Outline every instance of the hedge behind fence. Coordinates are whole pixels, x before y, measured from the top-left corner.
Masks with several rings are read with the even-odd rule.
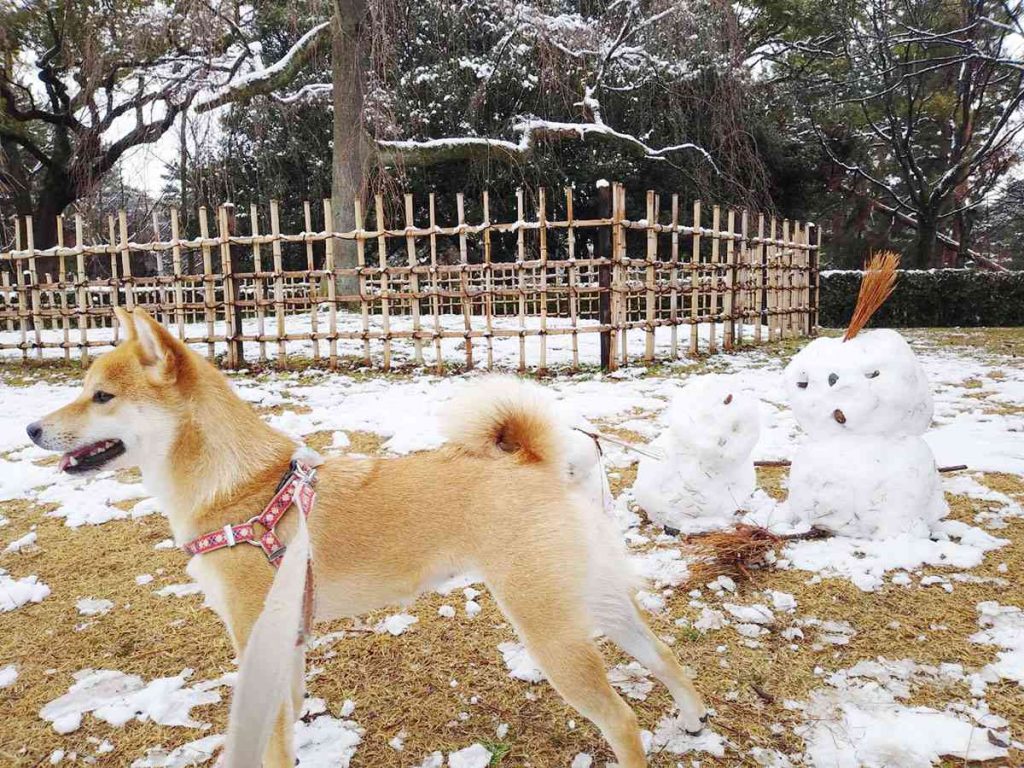
[[[886,327],[1016,326],[1024,324],[1024,272],[1000,273],[955,269],[925,271],[911,270],[900,271],[895,292],[873,317],[871,325]],[[858,271],[823,271],[821,277],[819,324],[824,327],[846,327],[855,305],[862,273]]]

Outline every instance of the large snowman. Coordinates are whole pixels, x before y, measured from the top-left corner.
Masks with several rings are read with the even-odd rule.
[[[645,457],[641,459],[633,492],[636,500],[652,522],[687,532],[728,525],[748,501],[757,486],[751,453],[759,437],[759,401],[740,391],[735,380],[728,376],[705,375],[685,386],[675,395],[668,409],[668,429],[650,444],[660,458]]]
[[[933,454],[921,436],[927,430],[934,410],[928,381],[911,348],[899,333],[887,329],[858,331],[893,288],[895,260],[892,256],[884,265],[874,261],[868,270],[852,323],[844,338],[817,338],[797,354],[784,371],[785,385],[794,416],[806,435],[793,460],[789,484],[789,508],[802,522],[845,536],[879,539],[902,534],[926,537],[947,511]],[[887,290],[881,291],[880,284],[888,282]]]

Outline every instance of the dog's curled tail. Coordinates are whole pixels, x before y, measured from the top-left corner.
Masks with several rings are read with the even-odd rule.
[[[539,386],[513,376],[487,376],[471,384],[451,401],[444,416],[443,429],[449,444],[472,455],[490,458],[514,456],[524,463],[560,463],[565,455],[565,431],[555,413],[552,398]]]

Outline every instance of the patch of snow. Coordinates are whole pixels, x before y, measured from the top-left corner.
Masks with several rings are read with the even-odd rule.
[[[0,669],[0,689],[8,688],[14,684],[18,676],[18,671],[16,665],[10,664]]]
[[[667,716],[658,723],[653,734],[649,734],[649,751],[655,750],[668,752],[675,755],[683,755],[700,752],[705,752],[715,757],[723,757],[725,753],[725,740],[710,728],[705,728],[698,736],[689,735],[678,718]]]
[[[635,555],[631,559],[637,572],[645,579],[649,580],[659,587],[676,586],[684,582],[688,577],[689,573],[686,562],[678,549],[665,548],[652,550]]]
[[[198,583],[193,582],[181,584],[173,584],[167,585],[155,591],[156,595],[164,597],[170,596],[181,597],[192,595],[201,594],[202,590]]]
[[[68,733],[78,729],[84,714],[89,713],[108,724],[119,727],[134,719],[142,721],[150,720],[161,725],[201,728],[204,724],[193,719],[190,713],[192,708],[220,701],[220,694],[186,686],[185,682],[192,673],[192,669],[186,669],[178,676],[155,679],[146,685],[140,677],[113,670],[97,670],[85,669],[74,674],[75,682],[64,695],[46,704],[40,712],[40,717],[52,723],[58,733]]]
[[[30,547],[36,544],[37,538],[37,534],[34,530],[19,538],[10,542],[4,549],[4,553],[15,553],[19,552],[23,549]]]
[[[374,631],[378,633],[387,633],[393,636],[398,636],[404,633],[413,625],[419,621],[417,617],[407,614],[395,614],[389,616],[382,620],[374,627]]]
[[[89,616],[103,615],[109,612],[115,604],[110,600],[98,598],[82,598],[76,601],[76,609],[80,615]]]
[[[924,707],[909,707],[898,702],[892,693],[876,682],[856,682],[813,691],[804,711],[807,722],[793,729],[806,741],[805,762],[814,768],[854,768],[898,765],[902,768],[930,768],[944,757],[953,757],[967,761],[981,761],[1006,757],[1007,750],[992,743],[987,737],[985,730],[955,714]]]
[[[327,714],[317,714],[309,710],[316,709],[318,703],[322,705],[322,700],[307,699],[304,709],[304,718],[295,723],[295,744],[297,757],[300,764],[316,768],[347,768],[355,754],[364,734],[364,729],[352,720],[335,718]]]
[[[645,700],[653,688],[654,684],[647,669],[634,660],[626,664],[619,664],[608,671],[608,681],[629,698],[636,700]]]
[[[509,672],[509,676],[516,679],[532,683],[540,682],[545,679],[544,675],[523,645],[517,642],[503,642],[498,645],[498,649],[502,654],[505,665]]]
[[[492,755],[490,751],[481,744],[477,743],[471,746],[449,754],[448,757],[448,764],[450,768],[486,768],[491,764]]]
[[[1001,679],[1010,680],[1024,687],[1024,610],[1016,606],[1004,606],[994,601],[986,601],[977,605],[981,630],[970,637],[971,642],[998,647],[997,660],[984,667],[974,688],[983,688],[983,683],[995,682]]]
[[[211,735],[195,741],[189,742],[171,750],[167,750],[162,746],[155,747],[148,749],[145,756],[136,760],[131,764],[131,768],[190,768],[204,764],[210,761],[216,752],[224,743],[225,738],[221,735]]]
[[[15,610],[29,603],[38,603],[50,595],[50,587],[39,581],[37,575],[32,575],[16,580],[9,576],[6,571],[0,568],[0,612],[6,612]]]

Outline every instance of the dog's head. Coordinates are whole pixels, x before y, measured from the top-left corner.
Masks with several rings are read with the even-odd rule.
[[[58,468],[68,473],[81,474],[99,470],[137,466],[146,462],[147,457],[165,457],[176,437],[178,424],[188,399],[191,364],[189,350],[143,310],[137,308],[132,314],[118,307],[115,312],[126,338],[112,351],[97,358],[86,374],[82,391],[75,400],[29,425],[26,430],[33,442],[44,449],[63,452]]]

